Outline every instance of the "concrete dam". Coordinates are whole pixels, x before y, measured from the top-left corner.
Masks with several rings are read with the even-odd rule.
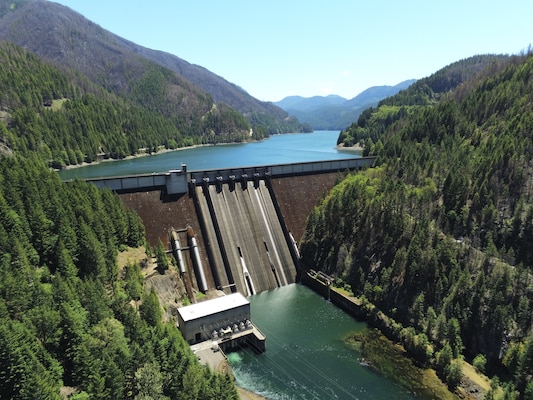
[[[371,157],[334,161],[241,168],[207,171],[187,171],[185,166],[169,173],[130,177],[116,177],[90,181],[101,187],[110,187],[118,193],[126,207],[135,209],[145,224],[147,239],[150,245],[155,247],[160,239],[168,250],[173,252],[184,287],[191,302],[196,303],[195,293],[201,292],[209,295],[221,291],[227,294],[238,292],[246,296],[269,290],[295,282],[298,270],[298,253],[297,244],[303,234],[307,217],[320,198],[332,188],[339,177],[349,171],[371,166],[375,160]]]

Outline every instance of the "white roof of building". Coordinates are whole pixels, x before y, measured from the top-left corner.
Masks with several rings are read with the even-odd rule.
[[[220,297],[179,308],[178,312],[184,322],[200,318],[249,304],[249,301],[239,292]]]

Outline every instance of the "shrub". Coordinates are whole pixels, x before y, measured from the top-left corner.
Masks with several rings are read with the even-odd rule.
[[[487,360],[484,354],[478,354],[473,360],[473,365],[474,367],[478,372],[485,373],[485,371]]]

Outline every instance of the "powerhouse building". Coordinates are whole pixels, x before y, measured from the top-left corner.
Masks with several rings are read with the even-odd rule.
[[[180,331],[187,342],[197,349],[207,346],[218,351],[218,349],[227,350],[242,346],[248,346],[260,353],[265,352],[265,336],[255,327],[251,321],[250,303],[242,294],[237,292],[213,299],[187,306],[178,309],[178,322]]]
[[[250,303],[241,293],[234,293],[228,295],[186,306],[178,309],[178,322],[180,331],[189,344],[193,344],[208,340],[220,340],[235,333],[251,329],[250,314]]]

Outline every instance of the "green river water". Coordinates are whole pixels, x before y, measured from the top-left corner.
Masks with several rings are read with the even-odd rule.
[[[269,399],[413,399],[414,396],[396,384],[384,378],[370,368],[362,366],[359,361],[359,354],[346,345],[344,339],[351,333],[364,329],[366,324],[357,321],[303,285],[294,284],[249,297],[251,304],[252,320],[266,336],[266,353],[258,355],[248,348],[227,355],[239,386],[259,394]]]

